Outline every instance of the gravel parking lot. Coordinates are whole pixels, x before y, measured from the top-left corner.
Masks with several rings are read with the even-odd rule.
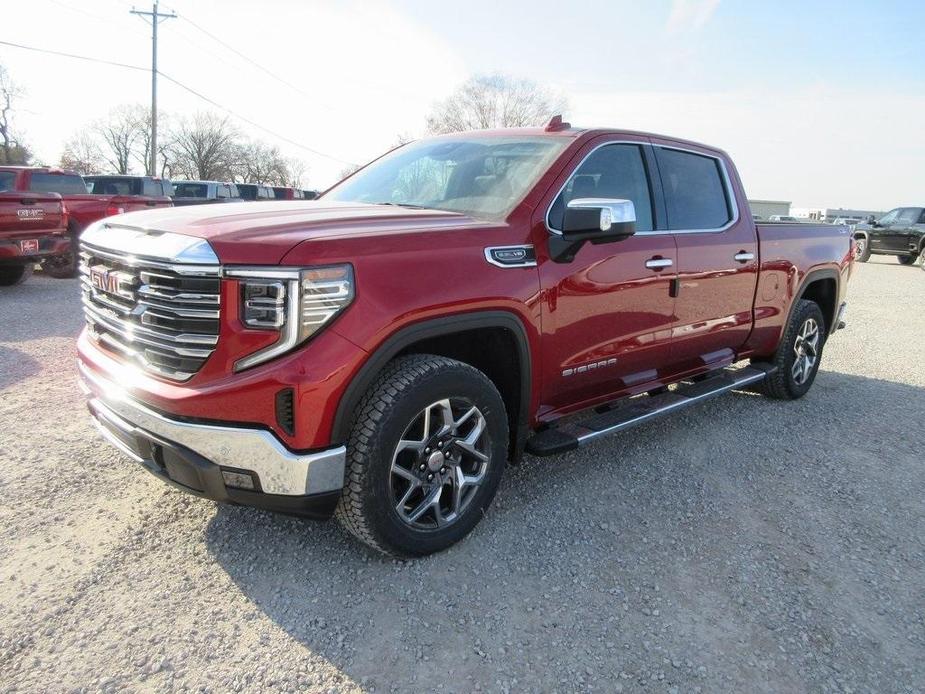
[[[889,258],[858,266],[850,289],[849,328],[829,342],[815,387],[805,399],[788,404],[738,392],[677,417],[625,433],[571,455],[528,461],[509,471],[490,513],[470,537],[446,553],[412,563],[382,559],[352,541],[333,523],[319,524],[242,508],[220,507],[170,489],[102,444],[89,424],[75,379],[74,340],[82,322],[76,282],[35,277],[21,287],[0,290],[0,684],[4,691],[190,690],[195,691],[705,691],[923,691],[925,674],[925,273]]]

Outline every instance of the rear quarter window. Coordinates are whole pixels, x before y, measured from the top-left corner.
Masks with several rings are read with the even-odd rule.
[[[16,175],[12,172],[0,172],[0,192],[13,190],[14,188]]]
[[[732,209],[719,161],[712,157],[685,151],[656,147],[661,179],[665,195],[669,230],[701,230],[721,228],[732,220]]]
[[[35,172],[31,174],[29,190],[36,192],[52,192],[64,195],[83,194],[87,194],[88,190],[82,178],[78,175],[42,173]]]

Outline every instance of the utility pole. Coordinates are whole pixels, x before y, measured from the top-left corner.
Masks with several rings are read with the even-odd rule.
[[[152,24],[152,72],[151,121],[149,170],[148,175],[157,176],[157,57],[158,24],[163,20],[177,17],[176,12],[164,13],[158,13],[158,0],[153,0],[152,12],[140,11],[133,8],[130,13],[141,16]]]

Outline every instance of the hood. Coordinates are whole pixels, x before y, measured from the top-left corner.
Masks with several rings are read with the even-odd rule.
[[[318,201],[278,201],[229,203],[218,205],[202,205],[130,212],[105,221],[106,226],[135,228],[153,232],[169,232],[203,239],[209,242],[222,263],[249,264],[278,264],[289,250],[302,242],[349,237],[353,238],[476,226],[485,224],[463,214],[429,209],[412,209],[386,205]]]

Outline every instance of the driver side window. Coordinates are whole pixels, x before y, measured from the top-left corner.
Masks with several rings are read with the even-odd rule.
[[[652,199],[641,146],[632,144],[613,144],[603,146],[595,151],[578,167],[550,208],[548,217],[550,228],[561,231],[565,207],[570,200],[581,198],[602,198],[631,200],[634,204],[636,215],[636,231],[653,231]]]

